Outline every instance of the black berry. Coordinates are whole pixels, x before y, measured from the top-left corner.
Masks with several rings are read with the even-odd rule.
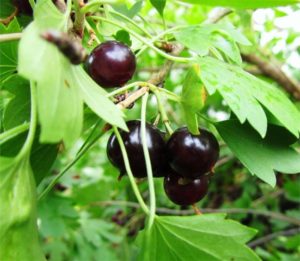
[[[30,4],[28,0],[12,0],[13,4],[17,7],[19,15],[20,14],[24,14],[30,16],[32,16],[33,12],[33,11]]]
[[[173,171],[170,171],[169,175],[166,176],[164,180],[164,189],[169,199],[176,204],[181,205],[191,205],[197,202],[203,198],[207,194],[209,182],[209,177],[206,175],[200,177],[196,179],[190,179],[184,178],[179,175]]]
[[[136,68],[136,61],[135,56],[128,46],[116,41],[108,41],[101,44],[94,49],[88,57],[86,61],[86,67],[87,71],[92,78],[101,86],[105,88],[114,87],[119,87],[123,85],[132,78]]]
[[[201,135],[192,135],[185,126],[184,128],[177,129],[171,136],[167,144],[167,152],[169,163],[172,169],[184,177],[193,179],[199,177],[212,170],[219,156],[219,145],[217,140],[213,134],[203,129],[199,129]]]
[[[128,156],[132,172],[135,177],[142,178],[147,176],[145,161],[143,150],[141,135],[141,121],[134,120],[126,123],[130,132],[120,131],[120,135],[122,136]],[[165,143],[163,138],[159,130],[153,126],[146,123],[146,137],[153,173],[154,177],[160,177],[164,175],[167,164],[166,157],[165,147]],[[107,154],[109,159],[111,163],[119,169],[121,173],[126,173],[124,162],[118,141],[115,135],[113,133],[109,139],[107,146]]]

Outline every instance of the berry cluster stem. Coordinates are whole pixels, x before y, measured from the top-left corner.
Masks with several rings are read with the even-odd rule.
[[[129,178],[132,188],[137,199],[141,207],[145,213],[146,214],[148,215],[150,212],[148,207],[145,203],[139,191],[138,187],[136,183],[132,172],[131,169],[128,157],[124,143],[120,134],[117,128],[118,127],[113,126],[113,129],[116,136],[121,149],[122,155],[124,161],[126,172]]]
[[[150,209],[148,225],[148,230],[150,230],[154,222],[156,209],[156,203],[155,192],[151,162],[147,144],[146,129],[146,112],[147,102],[149,95],[149,93],[147,93],[143,96],[142,100],[141,119],[141,137],[144,155],[145,159],[147,174],[148,179],[148,183],[150,198]]]
[[[161,101],[161,98],[159,93],[158,90],[153,90],[153,92],[156,97],[158,106],[161,116],[163,122],[169,135],[171,135],[173,132],[172,128],[171,128],[167,114]]]

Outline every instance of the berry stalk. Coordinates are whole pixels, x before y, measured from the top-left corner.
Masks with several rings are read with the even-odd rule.
[[[140,193],[136,183],[132,172],[131,169],[128,157],[124,143],[120,134],[117,128],[118,127],[113,126],[113,129],[119,143],[122,155],[124,162],[125,168],[131,184],[132,188],[137,199],[140,205],[144,212],[148,215],[150,212],[148,207],[145,203]]]
[[[156,205],[155,191],[153,179],[153,175],[150,156],[149,153],[147,144],[146,129],[146,112],[147,102],[149,95],[149,93],[147,93],[143,96],[142,100],[141,121],[141,137],[143,149],[145,160],[147,173],[149,190],[150,196],[150,209],[148,225],[148,231],[150,230],[154,222],[155,217]]]

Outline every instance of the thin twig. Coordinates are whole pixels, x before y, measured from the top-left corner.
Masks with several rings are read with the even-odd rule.
[[[66,4],[64,0],[53,0],[53,2],[60,12],[61,11],[63,13],[65,13],[67,9],[67,8]]]
[[[287,230],[275,232],[271,234],[265,236],[257,239],[249,243],[248,244],[249,247],[254,248],[260,245],[262,245],[278,237],[283,236],[291,236],[296,235],[300,233],[300,227],[296,227],[298,228],[292,228]]]
[[[85,14],[81,12],[81,8],[85,5],[84,4],[83,0],[75,0],[74,3],[75,15],[75,19],[73,27],[76,34],[81,38],[82,38],[84,29]]]
[[[269,199],[273,199],[284,194],[284,190],[282,189],[278,189],[280,190],[277,190],[269,194],[266,194],[259,198],[253,201],[251,205],[252,207],[256,207],[260,205],[265,202],[265,201]]]
[[[218,209],[204,208],[200,210],[203,213],[216,213],[239,214],[251,214],[259,216],[264,216],[279,220],[285,222],[299,226],[300,226],[300,221],[299,219],[287,216],[280,213],[268,211],[259,210],[251,209],[236,208],[226,209]],[[100,206],[121,206],[133,208],[137,209],[140,208],[139,204],[134,202],[122,201],[101,201],[99,202],[92,202],[91,205]],[[177,215],[191,215],[195,214],[195,211],[190,209],[188,210],[180,210],[165,208],[156,208],[156,213],[158,214]]]
[[[217,168],[221,166],[234,159],[236,158],[233,156],[225,156],[227,157],[220,158],[215,165],[214,169],[215,168]]]
[[[0,35],[0,42],[10,41],[15,40],[19,40],[21,38],[22,34],[23,33],[11,33],[7,34],[4,34]]]
[[[217,23],[220,20],[224,17],[232,13],[233,11],[232,9],[226,8],[219,7],[212,9],[212,10],[208,15],[208,17],[204,23],[207,24]]]

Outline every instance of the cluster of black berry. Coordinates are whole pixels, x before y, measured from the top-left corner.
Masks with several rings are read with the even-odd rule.
[[[166,143],[163,135],[160,130],[150,124],[146,124],[146,140],[151,162],[154,177],[164,177],[164,188],[166,193],[170,200],[179,205],[188,205],[196,203],[204,197],[208,191],[209,175],[217,160],[219,155],[219,146],[217,141],[213,134],[201,128],[199,135],[192,135],[186,127],[181,128],[176,130]],[[147,177],[146,167],[141,136],[141,122],[137,120],[127,122],[129,132],[119,131],[124,142],[132,172],[135,177],[140,178]],[[110,161],[113,165],[119,169],[123,176],[126,172],[124,162],[120,147],[115,134],[111,134],[107,146],[107,154]]]
[[[211,171],[217,160],[219,155],[219,146],[217,141],[213,134],[203,129],[200,129],[200,135],[191,135],[186,127],[180,128],[173,133],[166,143],[164,136],[157,128],[149,124],[146,124],[146,139],[154,177],[164,177],[164,189],[169,198],[175,203],[181,205],[188,205],[193,204],[202,199],[206,194],[208,189],[209,179],[208,173]],[[93,50],[86,60],[86,69],[89,75],[101,86],[105,88],[115,87],[119,87],[125,84],[134,74],[136,67],[136,61],[133,53],[128,46],[116,41],[108,41],[101,44]],[[141,121],[134,120],[126,123],[130,132],[120,131],[120,133],[125,145],[133,175],[138,178],[142,178],[147,177],[146,165],[143,150],[141,135]],[[107,150],[107,154],[110,162],[120,170],[121,176],[125,175],[126,171],[120,147],[116,137],[113,133],[108,141]]]

